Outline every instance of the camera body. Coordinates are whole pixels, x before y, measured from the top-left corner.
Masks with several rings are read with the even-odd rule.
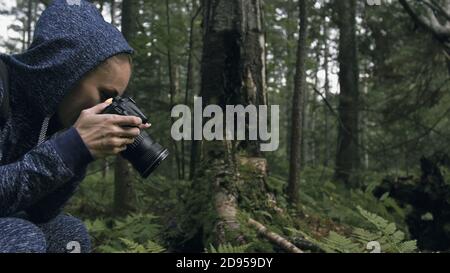
[[[119,96],[114,98],[111,104],[104,110],[103,114],[113,114],[127,116],[135,116],[141,118],[143,124],[148,123],[148,119],[142,111],[138,108],[136,103],[132,98],[128,97],[121,97]]]
[[[124,158],[128,160],[143,178],[147,178],[161,163],[161,162],[167,158],[169,154],[168,150],[163,147],[152,139],[150,135],[145,131],[141,131],[141,133],[132,144],[128,145],[126,150],[121,153]],[[139,108],[134,100],[128,97],[117,97],[113,99],[112,104],[107,107],[101,114],[113,114],[127,116],[135,116],[141,118],[143,123],[148,123],[148,119],[145,115]]]

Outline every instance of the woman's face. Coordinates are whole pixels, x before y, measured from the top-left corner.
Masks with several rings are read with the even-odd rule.
[[[123,95],[128,85],[131,75],[131,65],[128,58],[118,57],[116,56],[109,59],[102,64],[83,78],[74,89],[70,91],[59,105],[57,113],[60,123],[66,128],[72,126],[78,118],[82,110],[90,108],[110,98]]]

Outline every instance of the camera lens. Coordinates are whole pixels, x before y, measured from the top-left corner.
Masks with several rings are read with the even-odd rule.
[[[149,134],[144,131],[142,131],[140,135],[135,139],[134,143],[128,145],[126,150],[121,153],[122,156],[130,162],[143,178],[147,178],[161,163],[169,154],[168,150],[164,148],[159,144],[152,139]]]

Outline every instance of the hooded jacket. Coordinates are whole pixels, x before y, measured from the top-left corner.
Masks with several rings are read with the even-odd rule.
[[[20,212],[27,212],[29,218],[35,222],[49,221],[58,214],[63,206],[73,194],[79,183],[85,178],[87,165],[94,160],[75,128],[71,128],[63,132],[48,131],[49,120],[54,117],[58,106],[69,91],[73,89],[83,76],[107,59],[120,53],[133,53],[132,49],[118,29],[105,21],[100,13],[94,5],[86,1],[55,0],[43,13],[37,23],[32,44],[25,52],[15,55],[0,55],[7,68],[9,77],[9,111],[0,126],[0,217],[8,217]],[[0,101],[6,100],[4,84],[0,83]]]

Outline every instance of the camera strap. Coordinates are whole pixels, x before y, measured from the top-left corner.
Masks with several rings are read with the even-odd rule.
[[[0,79],[3,85],[3,91],[0,108],[0,124],[3,124],[8,119],[10,112],[9,90],[9,83],[8,72],[7,67],[1,59],[0,61]]]

